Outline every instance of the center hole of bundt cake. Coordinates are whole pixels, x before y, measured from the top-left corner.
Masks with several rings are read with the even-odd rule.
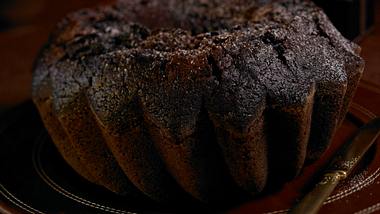
[[[128,23],[134,23],[149,32],[147,36],[141,40],[137,41],[130,47],[138,47],[146,49],[152,49],[160,51],[191,50],[198,49],[201,45],[202,41],[204,37],[214,37],[222,34],[229,33],[246,26],[254,19],[254,15],[258,7],[257,2],[244,3],[244,0],[238,1],[232,0],[219,2],[216,0],[205,1],[199,0],[191,0],[191,4],[180,1],[173,0],[161,1],[159,5],[156,1],[131,0],[131,3],[127,3],[131,12],[127,17]],[[129,35],[127,39],[131,39]]]
[[[129,17],[132,21],[140,24],[152,30],[152,31],[160,29],[181,29],[188,32],[193,36],[209,32],[225,31],[229,31],[238,26],[245,25],[248,21],[253,19],[253,15],[258,7],[259,2],[246,0],[238,1],[232,0],[219,2],[221,1],[215,1],[189,0],[193,3],[172,0],[162,1],[158,4],[156,1],[131,0],[131,10],[133,14]],[[136,1],[140,2],[136,5]]]

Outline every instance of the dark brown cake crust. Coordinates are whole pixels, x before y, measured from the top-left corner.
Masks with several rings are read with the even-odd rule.
[[[334,132],[344,117],[364,67],[364,62],[359,56],[359,47],[343,38],[330,22],[322,11],[309,1],[285,0],[271,2],[224,0],[158,1],[133,0],[120,2],[112,6],[85,10],[72,14],[60,23],[37,62],[33,82],[33,99],[57,148],[68,163],[81,175],[91,181],[118,193],[135,192],[135,187],[156,200],[168,200],[182,194],[182,190],[203,201],[218,201],[242,190],[255,194],[271,183],[282,183],[298,174],[304,164],[306,156],[311,159],[317,159],[328,146]]]

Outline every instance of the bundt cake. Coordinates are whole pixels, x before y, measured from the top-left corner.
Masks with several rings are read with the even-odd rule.
[[[297,175],[307,160],[316,160],[328,146],[331,138],[344,117],[363,70],[364,63],[359,54],[360,48],[343,37],[334,27],[323,12],[310,1],[292,0],[264,1],[256,0],[129,0],[118,2],[112,5],[82,10],[66,17],[58,26],[51,36],[36,62],[33,79],[33,100],[54,143],[65,160],[75,171],[88,180],[119,194],[141,192],[156,200],[165,201],[185,193],[205,202],[219,200],[235,189],[255,195],[274,182],[283,183]]]

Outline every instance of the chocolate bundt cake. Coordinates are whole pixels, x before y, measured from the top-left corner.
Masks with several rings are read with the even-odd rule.
[[[83,10],[67,16],[57,27],[36,63],[33,80],[33,99],[38,108],[45,125],[54,143],[63,157],[74,170],[88,180],[118,193],[142,192],[156,200],[169,200],[181,194],[188,194],[202,201],[220,200],[235,193],[245,192],[256,194],[272,183],[283,183],[297,175],[303,167],[305,160],[316,160],[328,146],[331,138],[344,117],[363,70],[364,63],[359,54],[360,48],[347,40],[335,29],[323,12],[310,1],[292,0],[267,1],[237,0],[150,0],[127,0],[109,6]]]

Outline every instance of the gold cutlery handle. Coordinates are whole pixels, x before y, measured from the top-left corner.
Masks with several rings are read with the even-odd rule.
[[[313,189],[313,190],[303,197],[303,199],[297,203],[297,205],[292,208],[289,213],[296,214],[312,214],[317,213],[320,208],[323,204],[326,199],[331,193],[340,181],[346,178],[347,174],[345,171],[339,170],[331,171],[325,174],[324,175],[321,180]]]

